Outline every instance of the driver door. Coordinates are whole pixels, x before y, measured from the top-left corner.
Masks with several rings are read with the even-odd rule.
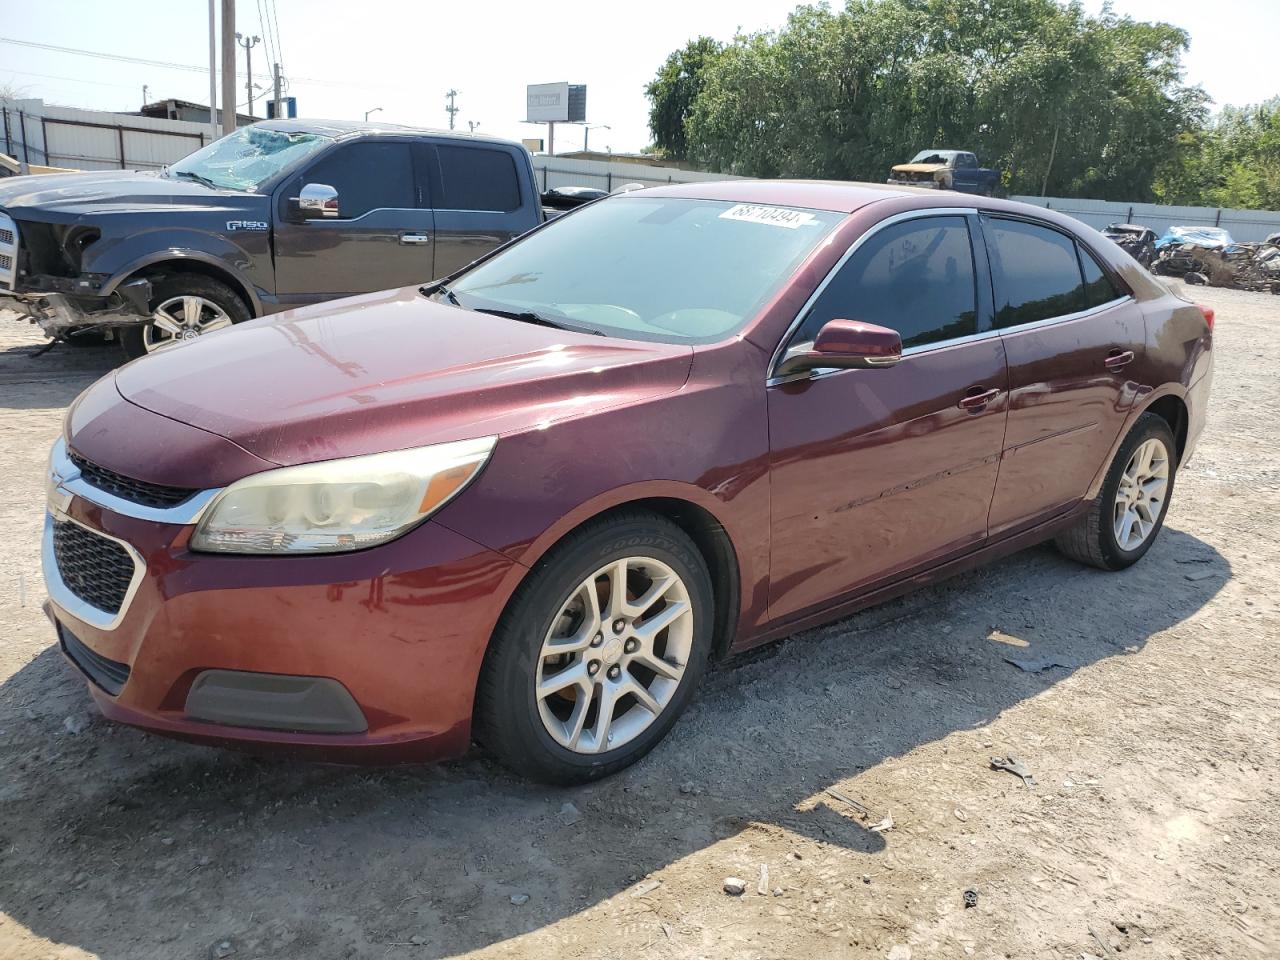
[[[275,234],[276,292],[283,305],[295,305],[430,281],[434,275],[434,218],[426,191],[427,173],[410,142],[378,138],[356,141],[330,150],[289,181],[278,193]],[[331,186],[338,192],[339,214],[336,218],[300,219],[291,202],[308,182]]]
[[[771,453],[771,620],[784,619],[976,548],[984,542],[1003,441],[1008,397],[1008,380],[1003,343],[990,330],[990,285],[977,283],[975,256],[986,256],[972,240],[970,223],[964,215],[923,215],[890,224],[869,237],[817,293],[788,346],[808,341],[831,318],[864,321],[898,330],[904,343],[903,359],[893,367],[811,372],[767,385]]]

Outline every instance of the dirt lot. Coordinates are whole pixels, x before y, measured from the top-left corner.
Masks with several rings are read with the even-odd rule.
[[[718,669],[669,741],[638,767],[607,782],[570,792],[520,783],[481,756],[444,766],[373,771],[272,762],[165,741],[97,719],[82,685],[50,645],[38,560],[44,457],[73,395],[114,364],[114,351],[65,348],[32,360],[37,337],[10,320],[0,325],[0,544],[0,958],[432,958],[449,956],[598,958],[961,957],[1274,957],[1280,954],[1280,784],[1276,783],[1280,705],[1280,540],[1280,297],[1203,289],[1194,292],[1218,310],[1217,379],[1209,429],[1178,487],[1162,539],[1139,566],[1119,575],[1080,568],[1042,547]],[[1033,789],[987,763],[1004,752],[1019,755],[1039,780]],[[1076,666],[1023,674],[1004,657],[1058,657]],[[744,897],[721,892],[728,875],[748,881]],[[872,809],[866,820],[828,788]],[[770,894],[756,893],[763,864]],[[890,814],[892,830],[869,829]]]

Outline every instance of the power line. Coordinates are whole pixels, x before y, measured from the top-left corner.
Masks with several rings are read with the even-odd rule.
[[[281,37],[279,27],[279,19],[278,8],[276,5],[276,0],[266,0],[266,6],[269,18],[273,23],[272,28],[275,34],[275,42],[274,47],[279,62],[283,65],[285,61],[283,53]]]

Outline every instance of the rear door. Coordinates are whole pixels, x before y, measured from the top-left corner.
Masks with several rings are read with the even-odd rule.
[[[1117,279],[1106,272],[1095,257],[1070,235],[1039,221],[984,216],[982,222],[989,256],[996,309],[995,321],[1008,357],[1011,395],[1006,438],[990,520],[992,537],[1035,525],[1067,510],[1080,501],[1109,452],[1137,395],[1138,384],[1129,378],[1144,352],[1145,324],[1140,308]]]
[[[439,140],[428,148],[435,156],[434,220],[436,231],[435,277],[445,277],[511,239],[533,228],[539,221],[539,204],[532,192],[531,170],[526,155],[502,145],[460,140]]]
[[[824,323],[835,318],[872,322],[900,331],[905,357],[891,368],[827,371],[769,384],[767,394],[771,452],[771,618],[784,619],[831,600],[975,548],[983,542],[1005,428],[1007,377],[1002,340],[990,330],[990,290],[979,283],[981,249],[970,241],[974,218],[951,213],[914,216],[886,225],[869,236],[821,288],[786,347],[811,340]]]
[[[288,181],[277,193],[275,240],[277,295],[284,304],[300,303],[426,282],[434,275],[433,215],[429,202],[427,171],[417,167],[411,141],[371,138],[343,144],[326,153]],[[339,194],[339,217],[299,220],[290,202],[308,182],[332,186]]]

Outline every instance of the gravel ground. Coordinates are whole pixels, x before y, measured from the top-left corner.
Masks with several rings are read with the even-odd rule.
[[[1178,485],[1163,537],[1139,566],[1117,575],[1081,568],[1044,546],[731,663],[712,673],[690,713],[646,762],[604,783],[567,791],[520,783],[480,755],[442,766],[371,771],[270,761],[175,743],[109,724],[94,714],[83,686],[52,648],[38,563],[44,457],[70,399],[116,361],[113,349],[62,349],[31,359],[39,338],[12,320],[0,321],[0,630],[0,958],[429,958],[453,956],[598,958],[957,957],[1239,958],[1280,956],[1280,786],[1276,782],[1280,701],[1277,513],[1280,507],[1280,297],[1198,288],[1194,294],[1217,309],[1217,375],[1208,431]],[[1035,788],[989,766],[989,757],[1013,752],[1036,774]],[[1076,665],[1028,675],[1004,657],[1056,657]],[[728,875],[747,882],[742,897],[721,891]]]

